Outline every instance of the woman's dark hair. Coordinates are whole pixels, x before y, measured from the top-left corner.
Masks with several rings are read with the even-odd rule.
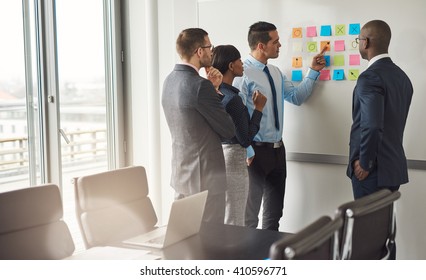
[[[212,66],[217,69],[223,74],[227,73],[226,72],[229,68],[229,64],[234,61],[241,58],[240,52],[239,52],[237,48],[232,45],[222,45],[218,46],[213,49]]]

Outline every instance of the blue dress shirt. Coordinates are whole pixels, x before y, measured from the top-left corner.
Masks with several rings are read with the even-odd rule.
[[[243,77],[235,78],[233,85],[240,90],[240,95],[243,99],[251,116],[253,112],[254,108],[252,97],[254,91],[258,90],[267,97],[268,100],[263,110],[263,116],[260,125],[260,129],[253,140],[259,142],[268,142],[273,143],[282,140],[284,117],[284,100],[296,105],[301,105],[311,95],[314,84],[320,73],[312,69],[309,69],[304,79],[296,86],[282,73],[278,67],[268,64],[268,67],[275,84],[277,95],[277,99],[279,122],[280,125],[278,131],[275,126],[273,106],[271,88],[267,75],[263,70],[265,65],[250,55],[244,62],[244,73]],[[248,152],[248,157],[251,157]]]

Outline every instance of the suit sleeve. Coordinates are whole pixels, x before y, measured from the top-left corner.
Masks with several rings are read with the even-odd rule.
[[[210,81],[206,80],[201,82],[198,95],[198,107],[199,111],[205,118],[211,127],[217,134],[223,138],[229,139],[235,137],[235,131],[233,122],[231,118],[225,110],[213,86]]]
[[[361,167],[369,172],[375,167],[379,146],[382,138],[384,125],[384,90],[383,83],[379,76],[372,71],[368,71],[359,77],[356,93],[358,96],[360,104],[360,115],[361,113],[360,124],[361,135],[360,144],[360,153],[359,158]]]

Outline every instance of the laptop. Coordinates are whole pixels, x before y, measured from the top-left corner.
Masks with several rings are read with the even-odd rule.
[[[173,201],[169,216],[168,224],[165,226],[159,227],[151,231],[123,241],[124,244],[157,248],[164,248],[166,247],[198,233],[200,229],[205,206],[207,198],[208,190],[177,200]]]

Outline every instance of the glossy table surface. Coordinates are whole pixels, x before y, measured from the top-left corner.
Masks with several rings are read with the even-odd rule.
[[[264,259],[268,258],[271,244],[289,234],[288,233],[228,225],[220,225],[203,223],[200,230],[199,234],[190,237],[166,248],[152,252],[159,255],[163,259],[188,260],[249,260]]]

